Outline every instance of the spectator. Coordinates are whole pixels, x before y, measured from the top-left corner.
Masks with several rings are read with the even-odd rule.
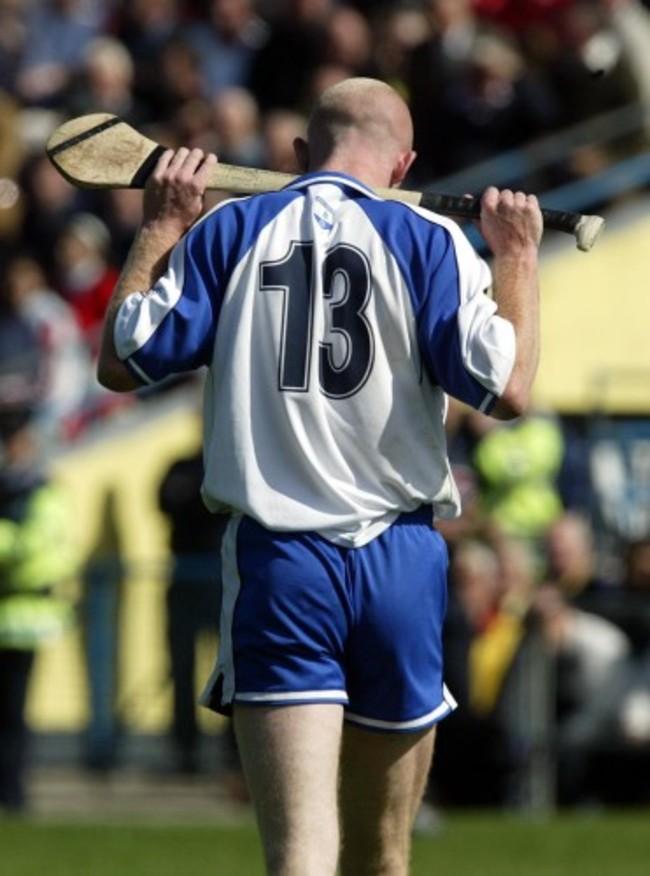
[[[625,107],[638,102],[642,99],[641,87],[633,59],[625,49],[620,35],[616,32],[611,19],[602,5],[582,0],[576,1],[560,12],[558,37],[553,49],[544,59],[544,77],[559,101],[559,127],[570,126]],[[643,131],[624,130],[621,134],[614,127],[609,138],[575,148],[565,162],[564,171],[568,179],[585,178],[600,173],[616,161],[636,153],[646,145]]]
[[[439,521],[437,527],[445,539],[452,554],[457,544],[468,539],[480,539],[484,532],[484,521],[480,505],[479,480],[473,461],[473,454],[484,427],[482,416],[477,417],[469,407],[450,398],[445,426],[449,457],[452,470],[462,501],[462,514],[454,520]]]
[[[134,63],[128,51],[123,44],[113,37],[102,36],[94,39],[88,45],[79,70],[63,102],[66,114],[71,117],[92,113],[110,113],[116,115],[135,126],[142,124],[147,118],[144,108],[138,105],[133,93],[134,79]]]
[[[32,436],[28,425],[29,411],[19,410],[0,413],[0,437],[2,452],[0,467],[0,809],[15,813],[23,811],[28,804],[25,772],[28,762],[28,727],[26,721],[26,702],[36,654],[44,643],[60,635],[71,626],[73,618],[70,603],[54,594],[73,572],[74,556],[70,546],[71,519],[68,508],[55,486],[44,477],[32,459]]]
[[[479,480],[480,506],[485,523],[494,525],[507,535],[528,539],[538,544],[548,527],[564,511],[556,482],[563,455],[562,433],[554,417],[532,412],[508,424],[494,424],[485,416],[477,414],[474,419],[483,429],[483,433],[474,450],[473,461]]]
[[[305,88],[303,96],[306,101],[313,101],[319,97],[326,89],[350,77],[350,70],[346,67],[338,64],[325,61],[316,65],[308,77],[305,83]]]
[[[158,492],[158,504],[169,525],[169,542],[173,557],[173,567],[167,594],[167,641],[170,655],[173,692],[173,713],[172,736],[176,768],[180,773],[193,774],[201,770],[201,735],[196,714],[198,695],[196,691],[196,647],[201,634],[208,632],[217,637],[221,603],[220,545],[226,519],[208,512],[202,500],[200,491],[203,478],[202,454],[200,450],[174,461],[164,474]]]
[[[650,59],[647,49],[650,39],[650,10],[637,0],[601,0],[605,9],[609,11],[609,20],[610,26],[620,43],[622,51],[627,60],[639,90],[639,95],[645,111],[645,135],[647,139],[650,134]]]
[[[40,399],[42,393],[43,377],[43,364],[39,340],[36,330],[21,311],[3,275],[3,281],[0,285],[0,385],[2,405],[0,409],[10,413],[14,407],[21,411],[26,411]]]
[[[498,713],[498,701],[502,687],[522,635],[521,623],[518,618],[503,611],[501,606],[502,590],[499,559],[492,546],[474,539],[466,539],[457,546],[451,559],[449,603],[445,632],[445,663],[459,708],[438,730],[433,792],[444,806],[504,806],[508,802],[512,782],[519,764],[508,733]]]
[[[198,450],[174,461],[164,474],[158,490],[158,506],[168,522],[173,565],[167,596],[167,634],[173,690],[172,738],[175,770],[183,774],[192,775],[202,771],[201,731],[197,719],[196,668],[196,649],[202,634],[218,636],[222,593],[220,549],[226,520],[208,512],[202,500],[200,491],[203,474],[202,452]],[[236,802],[245,802],[248,798],[231,721],[227,723],[222,736],[221,763],[224,771],[227,790]]]
[[[561,49],[555,63],[551,63],[549,72],[557,94],[562,98],[564,111],[563,122],[569,124],[634,102],[640,97],[638,84],[620,40],[613,29],[609,17],[604,10],[602,4],[594,4],[585,0],[576,0],[560,14]]]
[[[601,784],[603,798],[607,803],[646,805],[650,799],[650,761],[648,745],[650,735],[650,537],[641,537],[622,547],[623,571],[619,588],[610,588],[598,601],[594,600],[594,610],[602,613],[604,617],[624,630],[630,643],[631,652],[625,676],[619,684],[620,698],[616,725],[601,753],[596,766],[602,775]]]
[[[261,134],[261,121],[256,101],[250,92],[240,86],[221,90],[212,103],[213,128],[216,136],[215,150],[219,155],[221,161],[232,164],[256,167],[261,167],[263,163],[263,144]]]
[[[617,601],[625,615],[619,620],[627,631],[637,655],[649,654],[650,648],[650,537],[646,536],[632,541],[624,545],[622,550],[623,564],[623,572],[621,580],[620,596]],[[613,607],[613,600],[609,599],[608,604]]]
[[[470,0],[427,0],[433,27],[430,38],[414,48],[411,55],[407,86],[417,134],[416,147],[420,158],[416,171],[425,180],[452,173],[511,148],[521,145],[553,129],[558,121],[554,97],[550,89],[528,66],[513,37],[475,15]],[[435,134],[441,129],[445,131],[443,139]]]
[[[522,620],[527,614],[536,589],[540,574],[539,564],[537,554],[526,540],[506,535],[496,530],[492,530],[490,543],[494,550],[499,564],[500,586],[499,608],[508,616],[518,621]]]
[[[262,118],[262,134],[264,150],[264,166],[268,169],[280,172],[297,174],[299,170],[296,160],[293,144],[296,138],[304,138],[306,127],[306,120],[304,116],[294,111],[277,109],[270,111]]]
[[[198,106],[204,102],[207,110],[207,101],[205,97],[200,56],[195,47],[188,40],[176,35],[164,44],[157,53],[151,68],[155,71],[155,84],[146,96],[147,105],[151,108],[153,118],[167,120],[187,105]]]
[[[72,310],[60,296],[48,287],[43,271],[35,259],[22,255],[15,255],[5,269],[4,284],[7,296],[18,312],[34,330],[38,339],[42,363],[40,379],[42,388],[37,411],[33,418],[33,426],[42,448],[56,446],[71,435],[95,379],[90,356]]]
[[[140,221],[142,201],[142,192],[135,189],[109,189],[102,193],[98,206],[97,214],[105,223],[109,231],[111,242],[110,263],[115,264],[121,264],[126,256],[131,245]]]
[[[27,26],[24,0],[0,0],[0,90],[5,91],[9,94],[15,94],[16,86],[16,74],[27,38]]]
[[[301,112],[305,111],[306,93],[315,69],[324,61],[324,48],[327,43],[328,24],[335,5],[335,0],[280,0],[276,14],[270,18],[268,37],[255,59],[248,84],[258,100],[261,112],[265,113],[272,109],[285,109]]]
[[[565,597],[571,601],[580,603],[584,598],[588,599],[592,594],[600,592],[607,585],[598,572],[595,538],[592,527],[588,519],[581,513],[571,510],[567,510],[551,523],[544,537],[544,553],[546,560],[545,575],[559,586]]]
[[[419,157],[419,172],[426,178],[443,175],[458,168],[453,146],[450,150],[448,138],[437,138],[435,132],[443,124],[448,111],[447,102],[455,85],[461,80],[468,65],[471,61],[476,40],[480,35],[494,32],[494,28],[480,19],[472,9],[472,0],[427,0],[425,5],[429,23],[429,36],[415,46],[408,61],[406,85],[416,133],[415,147]],[[437,141],[445,144],[443,149],[436,145]]]
[[[540,623],[543,636],[555,665],[557,740],[556,745],[558,802],[562,805],[576,805],[591,802],[598,786],[593,770],[593,757],[598,748],[615,735],[619,720],[623,686],[629,671],[630,642],[622,630],[611,621],[570,604],[560,585],[552,579],[538,587],[531,613]]]
[[[618,579],[607,586],[592,586],[582,591],[578,597],[580,607],[606,617],[624,630],[631,643],[635,659],[641,657],[648,652],[650,637],[650,600],[648,596],[650,589],[650,538],[644,537],[619,545],[618,551],[621,562],[621,568]]]
[[[454,556],[453,567],[458,570],[459,596],[474,632],[470,655],[470,681],[469,698],[470,706],[477,715],[485,716],[494,712],[509,669],[513,661],[524,632],[521,620],[527,609],[534,583],[534,567],[531,555],[527,553],[523,543],[508,540],[502,537],[499,546],[464,542]],[[478,569],[479,563],[485,562],[486,569]]]
[[[183,37],[197,53],[200,62],[204,96],[208,100],[215,97],[222,88],[237,86],[247,86],[254,62],[267,37],[267,25],[256,12],[252,0],[208,0],[206,18],[190,23],[183,31]]]
[[[214,126],[214,114],[210,103],[202,99],[197,98],[180,104],[172,114],[168,116],[164,140],[166,145],[170,143],[187,143],[191,147],[198,147],[207,152],[214,152],[217,147],[217,136]]]
[[[347,76],[372,75],[376,73],[373,62],[372,31],[368,19],[353,7],[344,5],[339,5],[334,8],[328,18],[326,29],[326,41],[323,60],[332,65],[337,65],[345,68],[349,71]]]
[[[560,11],[572,4],[575,0],[475,0],[475,7],[478,15],[491,20],[510,31],[519,34],[532,30],[538,25],[548,23],[553,25]]]
[[[325,24],[324,42],[320,55],[305,80],[299,105],[300,109],[311,105],[327,88],[353,76],[374,76],[377,72],[373,61],[372,32],[369,22],[362,14],[351,6],[335,4]]]
[[[119,273],[109,260],[111,249],[110,232],[102,220],[92,213],[77,213],[61,229],[55,247],[57,267],[56,289],[72,309],[90,352],[94,356],[97,352],[102,321]]]
[[[137,101],[148,107],[157,105],[160,86],[159,69],[159,59],[166,46],[172,41],[183,20],[180,0],[120,0],[113,16],[110,31],[124,46],[129,53],[134,63],[134,73],[133,92]]]
[[[82,65],[86,50],[92,39],[100,33],[99,21],[88,13],[88,4],[82,0],[44,0],[31,6],[27,19],[26,40],[20,61],[15,83],[17,95],[27,106],[50,107],[60,107],[74,76]]]
[[[394,5],[388,4],[380,6],[371,19],[373,34],[373,62],[376,67],[378,76],[398,90],[407,101],[411,98],[408,88],[408,66],[410,55],[418,45],[424,42],[430,35],[430,24],[424,9],[419,3]]]
[[[71,520],[68,507],[60,492],[43,471],[38,457],[32,417],[38,406],[41,368],[39,341],[32,328],[3,294],[0,313],[0,810],[15,813],[23,811],[27,805],[25,770],[28,762],[28,728],[26,720],[26,700],[36,654],[41,645],[64,632],[72,622],[71,606],[58,591],[74,571],[74,552],[71,540]]]
[[[79,211],[92,209],[93,197],[87,193],[72,186],[55,168],[47,156],[42,152],[35,152],[28,156],[20,171],[19,182],[24,198],[25,207],[19,230],[19,237],[24,249],[44,267],[49,284],[55,284],[56,266],[55,249],[63,225],[67,224]]]
[[[563,434],[564,456],[557,483],[565,507],[586,515],[594,506],[594,486],[590,469],[591,431],[590,421],[579,412],[572,414],[564,412],[559,421]]]
[[[625,570],[622,585],[629,593],[644,594],[650,593],[650,538],[643,538],[627,544],[625,552]]]

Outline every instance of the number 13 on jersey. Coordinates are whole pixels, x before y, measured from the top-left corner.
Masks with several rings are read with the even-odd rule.
[[[264,262],[260,267],[261,289],[266,292],[281,292],[283,299],[278,373],[279,389],[286,392],[306,392],[310,387],[313,343],[319,344],[319,360],[318,378],[320,390],[328,397],[340,399],[352,396],[365,384],[372,370],[375,346],[372,326],[366,314],[372,293],[372,274],[367,257],[359,250],[347,244],[338,244],[328,251],[322,264],[320,284],[315,282],[313,271],[313,243],[293,241],[286,255],[281,260]],[[325,318],[323,337],[313,338],[315,298],[319,285],[322,290]]]

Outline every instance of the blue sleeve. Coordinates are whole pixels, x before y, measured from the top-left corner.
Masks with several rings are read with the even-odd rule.
[[[484,344],[489,332],[484,331],[485,323],[492,318],[495,307],[485,293],[491,282],[491,274],[487,265],[478,255],[460,229],[450,220],[415,208],[378,201],[366,203],[365,208],[379,234],[398,265],[407,287],[415,316],[420,353],[428,376],[447,393],[475,408],[488,411],[494,401],[494,394],[501,378],[495,378],[492,358],[499,358],[491,343]]]
[[[443,388],[445,392],[472,407],[488,411],[494,402],[494,397],[468,366],[468,360],[471,337],[462,335],[459,317],[464,301],[469,295],[480,295],[488,301],[483,288],[463,288],[458,262],[458,254],[449,233],[443,232],[436,235],[437,241],[428,261],[432,268],[425,282],[426,293],[421,300],[416,316],[419,343],[422,356],[431,379]]]
[[[151,380],[159,380],[173,373],[179,373],[196,369],[210,362],[216,327],[226,278],[210,255],[206,222],[202,223],[189,232],[174,251],[170,260],[170,269],[150,293],[165,295],[164,286],[171,274],[179,292],[174,303],[167,311],[150,338],[132,357],[133,361],[145,369]]]
[[[223,300],[235,270],[261,230],[293,195],[284,197],[243,199],[226,202],[209,213],[192,228],[172,250],[166,272],[149,291],[132,295],[124,301],[117,315],[115,329],[115,344],[118,355],[140,379],[147,383],[157,382],[175,374],[197,369],[211,364],[217,328]]]

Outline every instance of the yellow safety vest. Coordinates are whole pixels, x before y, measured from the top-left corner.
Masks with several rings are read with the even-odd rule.
[[[36,488],[27,500],[24,513],[19,521],[0,517],[0,647],[26,649],[32,649],[44,642],[60,635],[74,622],[74,611],[70,600],[61,595],[60,590],[73,576],[76,570],[77,558],[71,531],[71,513],[61,488],[50,483]]]

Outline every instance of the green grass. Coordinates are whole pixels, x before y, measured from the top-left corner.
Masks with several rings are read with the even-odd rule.
[[[125,825],[110,823],[105,825],[60,823],[0,823],[0,876],[118,876],[256,876],[263,873],[261,850],[253,826],[206,826],[133,824]]]
[[[555,876],[645,876],[650,870],[650,812],[564,815],[537,822],[516,816],[448,814],[437,835],[415,837],[412,876]],[[263,876],[262,856],[253,824],[203,825],[104,824],[0,820],[0,876],[144,876]]]
[[[616,814],[562,815],[546,820],[536,821],[515,816],[494,815],[476,816],[449,816],[438,837],[415,838],[413,876],[432,874],[436,876],[509,876],[645,876],[650,872],[650,812]]]

